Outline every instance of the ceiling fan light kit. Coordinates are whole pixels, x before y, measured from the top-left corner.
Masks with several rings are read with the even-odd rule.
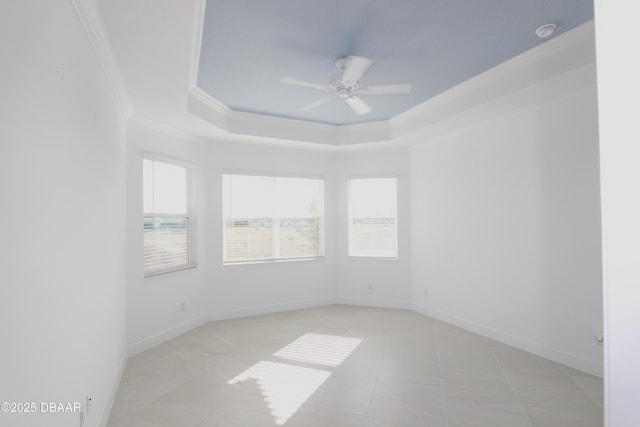
[[[292,77],[283,77],[280,81],[284,83],[323,91],[331,94],[299,109],[299,111],[309,111],[336,98],[344,100],[356,114],[361,115],[367,114],[373,110],[359,95],[399,95],[411,93],[412,83],[400,83],[376,85],[361,87],[359,82],[373,64],[373,60],[359,56],[349,56],[343,58],[339,58],[335,63],[340,72],[332,76],[329,80],[329,84],[325,86],[312,82]]]

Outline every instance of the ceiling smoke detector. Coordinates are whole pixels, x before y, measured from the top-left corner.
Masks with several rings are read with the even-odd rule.
[[[556,25],[551,23],[552,24],[546,24],[539,27],[535,32],[538,37],[542,39],[546,38],[552,35],[552,34],[556,28]]]

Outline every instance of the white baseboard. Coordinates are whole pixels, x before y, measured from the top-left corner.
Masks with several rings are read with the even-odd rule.
[[[505,333],[495,329],[443,312],[426,307],[414,304],[413,309],[414,311],[467,330],[528,352],[602,378],[604,369],[603,365],[569,354],[562,352],[542,344],[537,343]]]
[[[399,301],[387,300],[364,298],[358,298],[339,297],[335,300],[339,304],[362,306],[385,308],[404,309],[411,310],[413,305],[408,301]]]
[[[251,307],[247,307],[229,311],[211,313],[209,317],[210,321],[231,319],[279,312],[331,305],[336,303],[336,298],[319,298],[321,299],[305,300],[279,304]]]
[[[408,309],[434,318],[531,353],[597,376],[602,378],[604,369],[603,365],[555,349],[544,345],[511,335],[484,325],[443,312],[405,301],[396,301],[362,298],[357,298],[337,297],[339,298],[325,298],[251,307],[245,307],[229,311],[216,312],[201,316],[129,345],[128,350],[129,357],[147,350],[206,323],[212,321],[245,317],[301,309],[337,304],[400,309]],[[126,363],[126,359],[121,368],[122,372]]]
[[[139,341],[128,346],[128,357],[138,354],[187,332],[206,323],[210,320],[208,315],[204,315],[191,320],[170,328],[166,330]]]
[[[132,344],[128,345],[128,358],[165,342],[211,321],[230,319],[286,311],[330,305],[336,303],[335,298],[323,298],[318,299],[298,301],[280,304],[251,307],[247,307],[224,312],[216,312],[201,316],[173,327]]]
[[[101,427],[106,427],[115,399],[118,390],[121,382],[122,376],[124,372],[128,359],[125,354],[120,363],[120,366],[117,372],[109,394],[108,398],[103,407],[100,415],[99,420],[97,425]]]

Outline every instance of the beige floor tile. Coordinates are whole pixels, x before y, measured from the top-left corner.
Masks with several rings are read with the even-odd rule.
[[[557,416],[529,415],[532,423],[532,427],[601,427],[604,425],[602,419],[595,419],[575,418],[556,415]]]
[[[512,412],[495,408],[485,407],[467,407],[465,408],[448,412],[448,427],[532,427],[530,419],[527,415]]]
[[[437,424],[446,419],[446,411],[443,391],[441,386],[418,383],[408,383],[404,381],[393,381],[379,380],[376,385],[367,414],[369,418],[387,422],[395,420],[406,423],[425,423],[429,422]]]
[[[322,409],[326,411],[336,410],[345,413],[363,415],[367,413],[376,382],[374,378],[349,375],[333,375],[325,381],[317,391],[307,400],[307,405],[313,407]]]
[[[562,374],[566,373],[563,366],[560,364],[538,356],[512,347],[504,346],[502,347],[492,348],[501,366],[508,368],[525,368],[531,370],[535,370],[539,372],[546,372]]]
[[[254,427],[283,425],[291,427],[576,427],[602,427],[603,388],[601,379],[494,341],[411,311],[341,305],[323,307],[211,322],[129,359],[108,422],[108,427]],[[306,333],[362,339],[348,354],[330,354],[332,345],[316,347],[308,354],[298,345],[291,345],[299,356],[286,358],[281,350],[293,343],[301,343]],[[319,363],[326,359],[341,362]]]
[[[463,373],[451,372],[446,372],[443,376],[443,383],[445,387],[461,389],[470,391],[483,392],[513,394],[514,392],[510,383],[504,377],[486,377],[475,375],[467,375]]]
[[[599,420],[603,419],[603,409],[589,401],[587,403],[582,397],[568,396],[546,396],[532,393],[521,397],[526,411],[530,416],[541,416],[547,418],[557,417],[560,418],[584,418],[592,420]]]
[[[285,425],[287,427],[362,427],[364,424],[364,418],[360,415],[340,411],[335,409],[327,408],[322,408],[317,406],[309,405],[301,408],[289,419]]]
[[[190,403],[170,401],[165,400],[152,403],[131,416],[133,419],[151,424],[160,427],[197,427],[213,410],[208,407]]]
[[[577,385],[596,403],[602,407],[604,404],[604,386],[603,379],[592,375],[575,370],[567,369],[568,374]]]
[[[106,427],[159,427],[156,425],[145,422],[131,418],[127,416],[119,416],[112,413],[109,418]]]

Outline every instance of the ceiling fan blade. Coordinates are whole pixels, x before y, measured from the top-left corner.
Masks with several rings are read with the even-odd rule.
[[[345,100],[355,113],[359,115],[363,115],[368,113],[372,111],[372,108],[365,102],[360,98],[356,96],[349,97],[351,98],[346,98]]]
[[[324,97],[312,103],[298,109],[300,111],[305,112],[309,111],[334,99],[334,97]]]
[[[342,80],[344,81],[356,83],[360,81],[361,79],[371,66],[374,60],[358,56],[350,56],[346,58],[346,62]]]
[[[284,77],[280,79],[281,83],[289,84],[308,88],[315,89],[323,91],[329,91],[328,86],[315,83],[304,80],[291,77]]]
[[[360,87],[357,92],[361,95],[392,95],[409,94],[412,90],[412,83],[408,82],[407,83],[385,84],[377,85],[373,85],[365,87]]]

